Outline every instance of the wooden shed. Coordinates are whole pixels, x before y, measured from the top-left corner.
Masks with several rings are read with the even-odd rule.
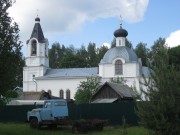
[[[118,83],[106,82],[101,86],[99,87],[97,91],[92,97],[92,103],[112,103],[120,101],[128,101],[133,100],[134,97],[136,97],[136,93],[127,85]]]

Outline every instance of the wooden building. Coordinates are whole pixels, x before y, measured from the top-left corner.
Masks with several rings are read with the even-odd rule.
[[[135,96],[136,98],[136,93],[127,85],[118,83],[106,82],[101,86],[99,87],[97,91],[92,97],[92,103],[112,103],[122,101],[130,101],[130,100],[132,101]]]

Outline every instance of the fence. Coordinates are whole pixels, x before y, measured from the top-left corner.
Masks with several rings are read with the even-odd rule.
[[[137,125],[138,123],[138,118],[135,112],[135,103],[133,102],[121,102],[119,103],[98,104],[80,104],[78,105],[74,104],[70,104],[68,105],[69,113],[69,117],[71,120],[84,119],[102,119],[109,120],[111,124],[122,124],[122,118],[125,117],[128,124],[131,125]],[[21,106],[8,106],[0,107],[0,122],[25,122],[27,119],[27,111],[29,111],[36,107],[32,105],[23,105]]]

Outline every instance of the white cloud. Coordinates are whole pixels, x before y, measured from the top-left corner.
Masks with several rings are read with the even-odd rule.
[[[178,30],[176,31],[171,33],[169,37],[167,38],[166,39],[166,43],[168,47],[173,48],[171,47],[175,47],[179,45],[180,45],[180,30]]]
[[[76,30],[81,28],[82,24],[88,21],[94,21],[97,19],[101,18],[118,17],[118,19],[121,14],[124,20],[130,23],[134,23],[142,20],[148,4],[149,0],[16,0],[16,2],[9,10],[10,14],[19,25],[20,29],[20,35],[23,42],[29,38],[34,24],[34,20],[37,14],[37,9],[39,10],[38,14],[41,20],[41,25],[48,36],[53,34],[67,32]]]
[[[104,46],[108,48],[108,49],[112,47],[111,46],[109,43],[103,43],[102,46]]]

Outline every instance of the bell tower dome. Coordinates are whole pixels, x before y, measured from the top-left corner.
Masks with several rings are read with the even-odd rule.
[[[38,17],[35,18],[35,23],[30,39],[28,40],[27,41],[26,60],[26,66],[42,66],[49,67],[48,50],[48,40],[44,38],[44,36],[40,23],[40,18]]]

